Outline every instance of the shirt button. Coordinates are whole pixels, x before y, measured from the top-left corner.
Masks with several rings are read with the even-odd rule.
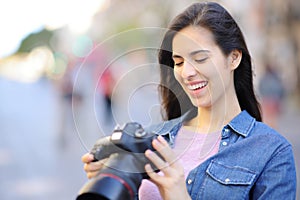
[[[228,144],[225,140],[223,143],[222,141],[222,145],[225,146]]]
[[[193,182],[190,178],[187,182],[189,185]]]
[[[229,183],[230,181],[229,177],[228,179],[227,177],[225,180],[226,183]]]

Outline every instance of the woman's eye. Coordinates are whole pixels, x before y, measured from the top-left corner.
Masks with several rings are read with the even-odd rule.
[[[184,63],[182,62],[179,62],[175,63],[175,66],[180,66]]]
[[[203,63],[206,59],[207,61],[207,56],[206,58],[200,59],[195,59],[195,62],[199,63]]]

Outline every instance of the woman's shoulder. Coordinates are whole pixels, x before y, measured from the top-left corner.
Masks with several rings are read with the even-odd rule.
[[[289,141],[279,132],[265,123],[263,122],[256,121],[252,131],[252,134],[250,135],[266,138],[269,142],[273,142],[277,144],[278,145],[290,146],[291,145]]]
[[[243,136],[245,138],[261,140],[266,144],[271,143],[275,145],[276,146],[280,145],[289,146],[290,144],[288,140],[281,134],[279,132],[268,125],[266,123],[258,121],[254,118],[246,111],[243,111],[229,123],[228,126],[230,126],[232,130],[238,134]]]

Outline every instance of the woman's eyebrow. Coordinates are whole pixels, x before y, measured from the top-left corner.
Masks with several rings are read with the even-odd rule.
[[[192,52],[188,54],[191,56],[193,56],[200,53],[209,53],[210,51],[209,50],[205,50],[201,49],[201,50],[192,51]],[[174,55],[173,53],[172,58],[182,58],[182,56],[175,54]]]
[[[183,57],[175,54],[173,54],[172,58],[181,58]]]
[[[197,50],[192,52],[191,51],[190,56],[193,56],[199,53],[208,53],[211,51],[207,50]]]

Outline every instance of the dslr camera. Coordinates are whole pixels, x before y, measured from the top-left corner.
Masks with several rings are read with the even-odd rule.
[[[94,155],[95,161],[101,160],[107,158],[103,166],[99,172],[98,175],[88,181],[80,190],[76,200],[133,200],[137,198],[138,190],[143,179],[147,179],[149,178],[144,169],[145,164],[150,163],[155,171],[160,171],[145,157],[144,152],[148,149],[154,150],[152,146],[152,140],[158,136],[157,134],[150,132],[146,132],[140,124],[135,122],[130,122],[120,127],[116,127],[111,135],[97,140],[90,153]]]

